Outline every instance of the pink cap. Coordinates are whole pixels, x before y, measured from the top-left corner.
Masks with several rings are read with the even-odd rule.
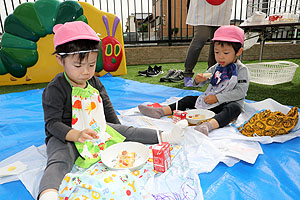
[[[242,44],[243,46],[245,38],[244,30],[236,26],[230,25],[226,25],[220,27],[215,31],[213,41],[217,41],[232,42],[237,42]]]
[[[84,22],[80,21],[74,21],[72,22],[67,22],[64,24],[58,24],[53,27],[54,37],[53,41],[54,43],[55,48],[59,45],[75,40],[84,39],[99,41],[101,41],[100,40],[96,33],[89,25]]]

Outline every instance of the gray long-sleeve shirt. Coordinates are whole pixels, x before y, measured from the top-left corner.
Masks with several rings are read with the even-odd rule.
[[[249,72],[247,67],[238,60],[236,63],[238,72],[237,81],[237,83],[235,87],[231,90],[225,93],[222,93],[216,94],[219,104],[235,101],[240,104],[243,109],[244,105],[244,100],[247,94],[248,89],[249,85]],[[217,63],[206,71],[207,72],[214,74],[215,70],[218,65],[218,63]],[[209,78],[207,81],[199,83],[198,86],[194,81],[193,85],[198,87],[202,87],[206,84],[210,82]]]
[[[66,135],[72,128],[71,122],[72,120],[72,89],[70,85],[66,79],[63,73],[59,73],[48,85],[43,92],[42,99],[43,108],[44,112],[45,128],[46,138],[46,142],[53,136],[64,142]],[[105,89],[103,85],[97,77],[93,77],[88,81],[91,86],[98,90],[103,102],[104,110],[106,121],[112,123],[117,124],[121,124],[116,114],[111,102]]]

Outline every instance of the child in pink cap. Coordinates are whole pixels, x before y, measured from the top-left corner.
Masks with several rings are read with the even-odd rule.
[[[249,73],[247,67],[237,58],[242,54],[245,36],[243,30],[236,26],[226,25],[220,27],[215,31],[213,40],[214,42],[214,52],[217,63],[211,67],[204,73],[198,73],[193,81],[193,86],[197,87],[201,87],[208,83],[209,84],[205,92],[199,96],[187,96],[178,101],[178,110],[195,109],[208,109],[212,111],[216,114],[211,120],[195,127],[195,129],[207,135],[211,130],[228,125],[232,121],[237,118],[242,111],[244,106],[244,101],[249,85]],[[137,106],[142,114],[155,118],[159,118],[166,115],[171,115],[176,108],[176,103],[160,108],[153,108],[142,105]]]
[[[187,125],[178,126],[174,126],[171,132],[160,132],[158,135],[156,130],[143,128],[137,128],[121,125],[106,91],[103,85],[98,78],[94,76],[98,54],[101,50],[100,41],[96,33],[90,26],[83,22],[79,21],[63,23],[53,27],[55,52],[53,53],[56,57],[58,63],[64,68],[64,72],[57,74],[55,78],[50,82],[43,92],[42,101],[44,112],[47,151],[48,161],[39,188],[39,200],[58,199],[58,190],[61,182],[65,175],[70,172],[74,164],[82,168],[87,168],[101,159],[100,156],[101,151],[113,144],[125,141],[134,141],[149,144],[154,144],[159,142],[158,136],[163,142],[176,143],[180,143],[183,137],[184,129]]]

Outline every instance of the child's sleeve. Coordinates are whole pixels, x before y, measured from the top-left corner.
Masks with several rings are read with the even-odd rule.
[[[44,113],[45,127],[47,136],[49,134],[54,136],[63,142],[65,142],[66,135],[72,128],[66,124],[69,120],[70,122],[72,117],[70,113],[69,115],[71,116],[65,116],[69,114],[64,114],[64,109],[66,102],[66,96],[65,92],[64,92],[53,85],[49,85],[44,91],[42,97],[42,101]]]

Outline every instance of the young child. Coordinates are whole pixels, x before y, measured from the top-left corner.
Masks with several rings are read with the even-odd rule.
[[[193,82],[193,86],[203,86],[209,82],[209,85],[204,93],[198,97],[199,96],[187,96],[178,101],[178,110],[195,109],[195,108],[202,109],[209,109],[217,114],[209,121],[195,127],[195,129],[207,135],[211,130],[228,125],[233,120],[237,118],[243,109],[244,101],[249,85],[249,75],[247,67],[236,58],[241,55],[243,49],[242,47],[245,39],[244,32],[240,27],[227,25],[217,29],[212,40],[214,41],[214,52],[217,63],[211,67],[204,73],[197,74]],[[171,115],[175,109],[176,104],[175,103],[162,108],[153,108],[142,105],[137,106],[141,113],[150,117],[157,118],[167,115]]]
[[[54,36],[55,55],[58,63],[63,66],[65,72],[57,74],[44,90],[42,99],[44,114],[47,150],[48,161],[39,188],[39,200],[54,199],[58,199],[58,192],[59,186],[63,178],[72,168],[74,164],[86,168],[92,164],[100,160],[100,151],[113,144],[124,141],[133,141],[150,144],[158,143],[158,137],[163,141],[171,143],[180,143],[184,136],[183,128],[188,125],[175,126],[171,132],[160,132],[158,135],[156,130],[121,125],[106,91],[99,79],[94,76],[98,53],[101,49],[99,42],[100,40],[95,32],[90,26],[83,22],[78,21],[62,24],[58,24],[53,28]]]

